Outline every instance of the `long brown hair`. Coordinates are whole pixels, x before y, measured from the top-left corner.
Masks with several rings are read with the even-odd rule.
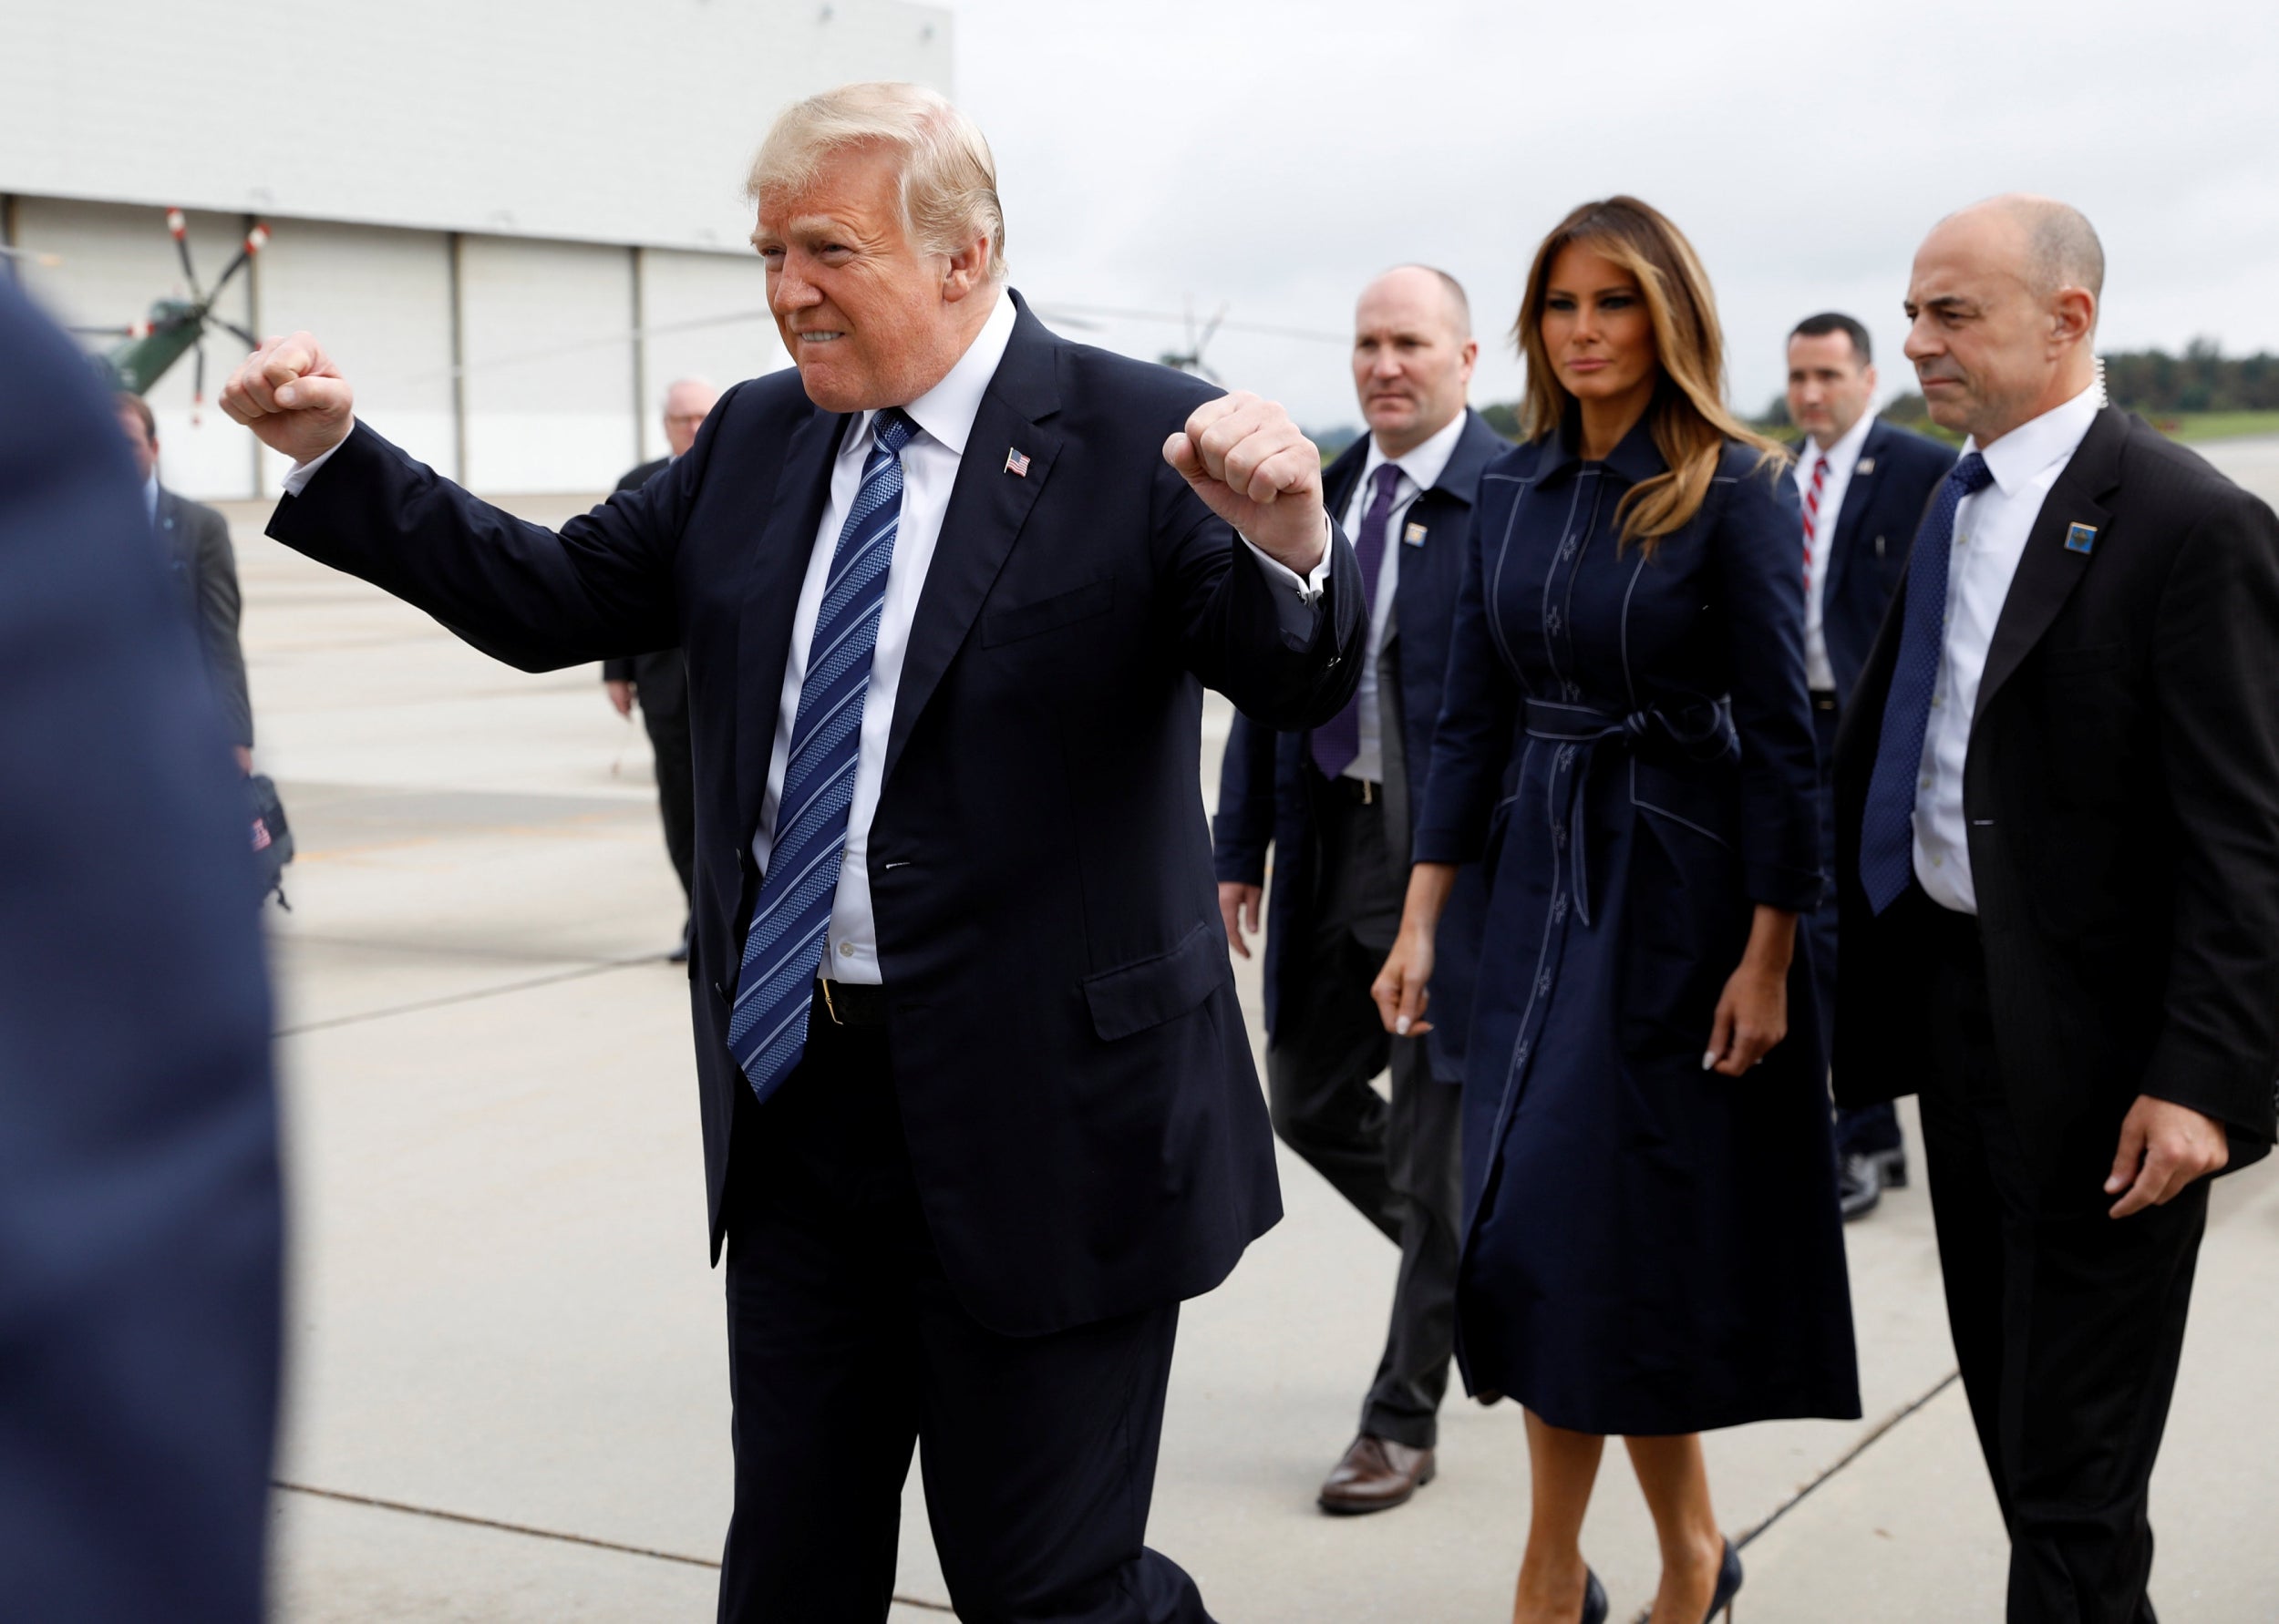
[[[1645,414],[1652,437],[1668,469],[1633,487],[1617,509],[1623,542],[1635,540],[1650,556],[1655,540],[1680,529],[1695,517],[1707,498],[1727,440],[1742,442],[1760,451],[1759,468],[1786,461],[1785,448],[1748,427],[1724,405],[1723,341],[1708,278],[1689,242],[1667,218],[1639,199],[1619,195],[1578,205],[1544,240],[1532,260],[1514,336],[1528,366],[1521,427],[1531,443],[1558,432],[1575,399],[1561,382],[1541,335],[1552,266],[1563,248],[1579,243],[1629,272],[1636,280],[1652,322],[1661,379]]]

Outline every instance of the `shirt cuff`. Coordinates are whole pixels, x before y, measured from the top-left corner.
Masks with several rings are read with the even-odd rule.
[[[1325,512],[1322,557],[1307,576],[1302,578],[1244,537],[1241,538],[1268,572],[1270,580],[1294,591],[1302,602],[1310,607],[1317,603],[1328,581],[1333,554],[1331,522]]]
[[[315,475],[346,442],[345,437],[342,441],[307,462],[296,463],[284,476],[281,485],[286,496],[298,497]]]

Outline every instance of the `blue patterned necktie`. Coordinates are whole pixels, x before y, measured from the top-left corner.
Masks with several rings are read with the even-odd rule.
[[[1387,531],[1402,472],[1398,464],[1387,461],[1375,469],[1371,499],[1354,546],[1363,584],[1366,613],[1373,613],[1382,561],[1387,543]],[[1333,719],[1312,732],[1312,754],[1324,776],[1334,780],[1358,757],[1360,742],[1359,690]]]
[[[1943,655],[1953,538],[1961,500],[1985,488],[1994,478],[1983,457],[1974,451],[1950,470],[1921,527],[1911,553],[1900,640],[1863,817],[1860,858],[1860,875],[1872,910],[1879,915],[1903,893],[1913,874],[1914,810],[1929,715]]]
[[[871,425],[874,444],[835,547],[800,687],[768,866],[746,941],[728,1030],[728,1047],[758,1099],[765,1100],[798,1066],[807,1044],[808,1015],[840,874],[872,658],[900,518],[903,484],[900,454],[916,430],[903,412],[887,407]]]

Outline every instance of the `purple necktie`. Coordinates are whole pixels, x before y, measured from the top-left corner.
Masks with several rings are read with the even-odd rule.
[[[1387,542],[1387,533],[1402,471],[1397,463],[1385,462],[1374,471],[1371,499],[1356,541],[1356,556],[1359,568],[1367,613],[1373,618],[1380,570]],[[1312,755],[1324,776],[1335,779],[1359,755],[1359,691],[1356,694],[1330,722],[1314,730],[1311,738]]]

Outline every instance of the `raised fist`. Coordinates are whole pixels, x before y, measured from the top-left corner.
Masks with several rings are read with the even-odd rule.
[[[221,408],[232,419],[250,427],[263,443],[298,464],[311,461],[345,441],[354,427],[352,390],[311,334],[303,331],[284,338],[267,340],[235,369],[220,395]]]

